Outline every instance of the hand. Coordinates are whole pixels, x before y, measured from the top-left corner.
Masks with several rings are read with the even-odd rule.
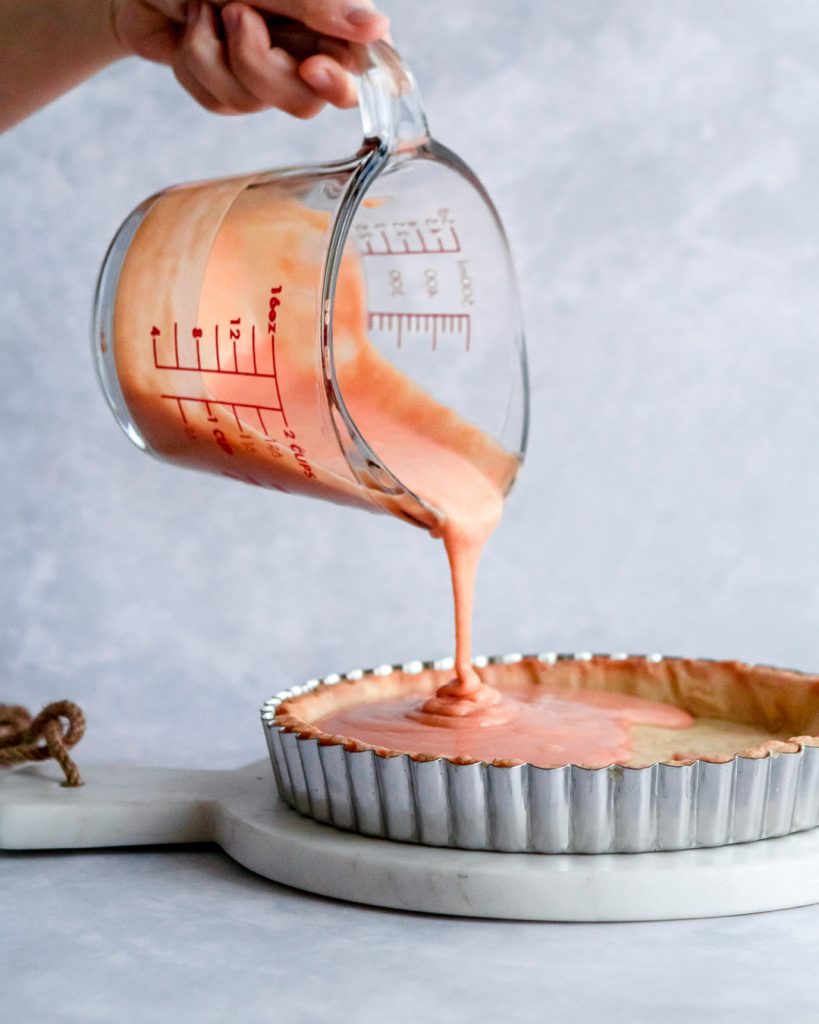
[[[355,107],[358,97],[348,71],[354,66],[346,43],[370,43],[386,35],[390,21],[366,0],[254,0],[254,4],[223,0],[110,0],[113,30],[124,52],[171,66],[180,84],[206,109],[220,114],[243,114],[274,107],[300,118],[312,118],[328,103],[340,108]]]

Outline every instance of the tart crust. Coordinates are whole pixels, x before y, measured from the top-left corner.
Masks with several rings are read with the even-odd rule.
[[[534,683],[559,691],[593,690],[615,692],[676,705],[698,719],[723,720],[766,733],[770,738],[732,754],[718,753],[667,758],[660,763],[679,766],[701,761],[724,764],[738,757],[756,759],[798,752],[805,746],[819,746],[819,676],[733,661],[625,656],[528,657],[512,662],[491,662],[475,667],[483,681],[504,690]],[[320,685],[306,693],[287,698],[276,708],[275,725],[302,738],[316,739],[321,745],[340,745],[349,751],[372,750],[381,757],[408,755],[415,761],[435,761],[443,755],[433,752],[414,752],[373,745],[351,737],[324,732],[315,722],[345,707],[409,695],[427,696],[452,677],[452,668],[424,668],[419,671],[395,670],[383,675],[369,675]],[[487,763],[500,767],[512,767],[526,762],[501,758]],[[455,764],[477,763],[478,758],[455,757],[445,758]],[[648,767],[649,762],[631,767]]]

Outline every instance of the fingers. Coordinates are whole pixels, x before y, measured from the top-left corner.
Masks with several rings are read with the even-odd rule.
[[[188,21],[185,33],[174,57],[173,70],[178,80],[202,106],[213,112],[228,114],[249,113],[263,109],[267,104],[253,94],[235,75],[228,62],[225,48],[219,36],[215,12],[208,3],[189,3],[188,8]]]
[[[255,5],[261,9],[296,20],[322,34],[360,43],[368,43],[383,38],[389,30],[389,18],[377,10],[369,0],[254,0]]]
[[[191,0],[187,6],[187,24],[171,64],[178,81],[205,109],[222,114],[244,114],[275,107],[299,118],[312,118],[329,102],[341,109],[356,106],[357,94],[352,79],[345,69],[353,66],[348,42],[323,36],[316,31],[283,19],[266,19],[256,8],[241,2],[229,2],[217,13],[212,4]]]
[[[228,58],[231,70],[246,91],[264,106],[273,106],[299,118],[314,117],[324,106],[324,99],[298,76],[298,61],[281,47],[270,47],[270,38],[265,21],[258,11],[242,3],[231,3],[223,9],[222,16],[226,28]]]
[[[341,109],[347,109],[357,106],[357,91],[349,74],[344,71],[337,61],[327,56],[313,55],[299,66],[298,72],[302,80],[322,99]]]

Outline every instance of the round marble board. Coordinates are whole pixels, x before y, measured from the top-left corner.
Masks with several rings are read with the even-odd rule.
[[[318,894],[366,904],[429,913],[505,919],[564,921],[629,921],[731,915],[819,903],[819,830],[747,844],[680,852],[597,855],[550,855],[477,852],[419,846],[346,833],[306,819],[284,805],[276,794],[269,762],[262,761],[230,771],[93,766],[83,767],[86,786],[72,790],[59,785],[59,770],[53,765],[30,765],[0,773],[0,850],[74,849],[213,841],[243,866],[271,880]]]

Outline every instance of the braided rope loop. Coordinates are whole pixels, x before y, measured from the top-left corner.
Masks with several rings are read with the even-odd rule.
[[[79,769],[68,752],[84,736],[86,725],[84,714],[81,708],[71,701],[64,700],[48,704],[33,720],[25,707],[0,704],[0,767],[8,767],[30,761],[56,760],[65,774],[64,786],[72,787],[83,786],[83,781]]]

